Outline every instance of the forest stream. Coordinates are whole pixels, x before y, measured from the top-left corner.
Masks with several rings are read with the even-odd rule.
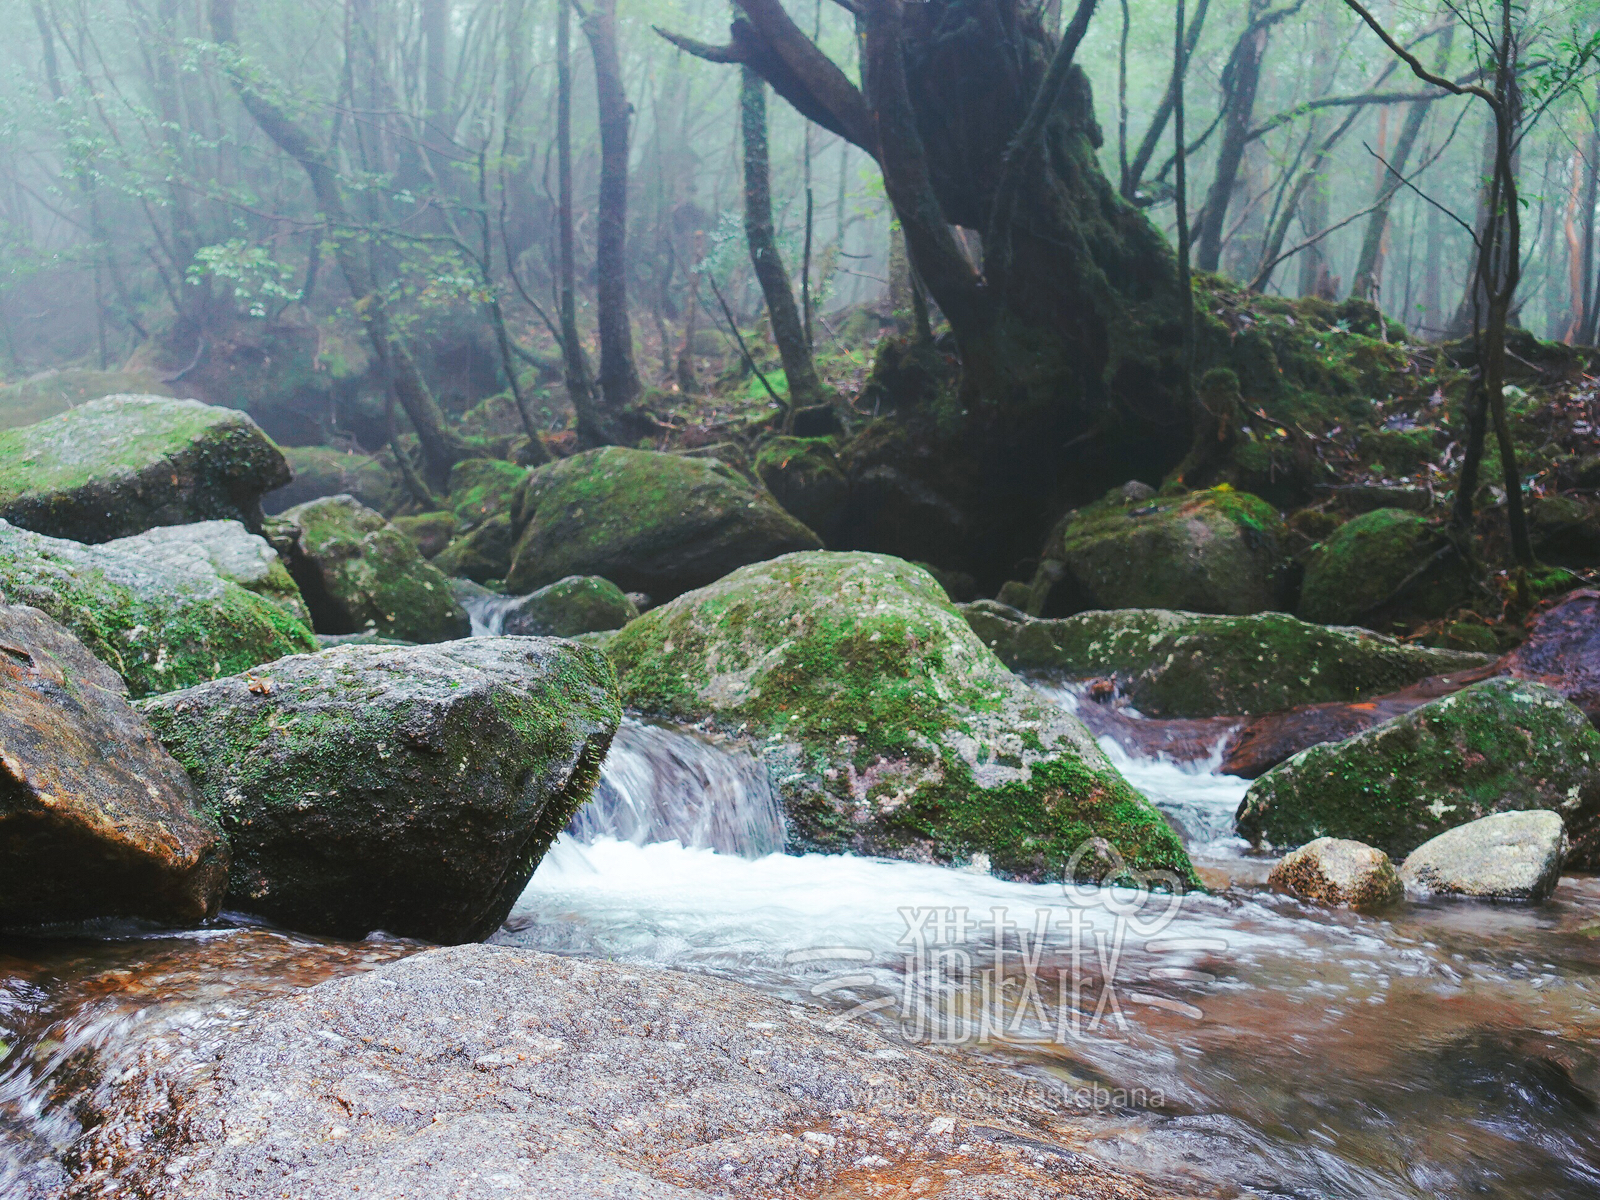
[[[783,854],[783,816],[755,759],[688,734],[628,720],[617,737],[595,796],[544,860],[494,942],[736,979],[786,1002],[823,1007],[914,1041],[932,1041],[1014,1066],[1104,1119],[1092,1152],[1201,1194],[1301,1197],[1591,1197],[1600,1189],[1600,970],[1600,881],[1570,875],[1544,907],[1428,902],[1376,917],[1308,906],[1262,887],[1266,866],[1230,831],[1245,781],[1214,774],[1216,759],[1181,766],[1101,742],[1126,777],[1178,825],[1214,894],[1169,899],[1115,889],[1020,884],[965,870],[857,857]],[[10,1200],[57,1195],[104,1081],[130,1069],[157,1028],[202,1060],[208,1031],[226,1027],[260,999],[375,966],[424,947],[405,941],[325,942],[228,915],[206,929],[181,933],[115,928],[1,945],[0,1194]],[[998,977],[994,972],[996,919],[1005,941]],[[1076,704],[1072,691],[1047,689],[1061,704]]]

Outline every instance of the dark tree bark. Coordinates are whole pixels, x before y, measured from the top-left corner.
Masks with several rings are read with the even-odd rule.
[[[855,144],[878,161],[916,273],[948,322],[960,357],[961,426],[955,444],[977,495],[966,507],[1010,523],[980,553],[1006,556],[1038,535],[1027,523],[1062,502],[1128,477],[1137,462],[1145,473],[1177,463],[1189,446],[1191,415],[1184,401],[1180,291],[1173,256],[1160,232],[1103,177],[1096,152],[1101,140],[1087,78],[1072,60],[1095,4],[1082,0],[1058,43],[1043,31],[1033,0],[859,0],[863,87],[858,89],[791,20],[779,0],[739,0],[727,46],[709,46],[668,34],[678,46],[712,61],[749,64],[804,116]],[[983,231],[984,261],[981,275],[954,235],[953,225]]]
[[[1219,269],[1227,215],[1245,153],[1252,138],[1252,125],[1261,72],[1271,27],[1300,11],[1300,2],[1269,12],[1266,0],[1251,0],[1246,28],[1237,41],[1222,75],[1224,130],[1211,184],[1199,218],[1196,242],[1196,264],[1200,270],[1214,272]]]
[[[572,0],[558,0],[557,55],[558,287],[558,316],[563,357],[564,384],[575,413],[579,443],[588,446],[603,444],[609,439],[601,414],[596,407],[591,371],[576,322],[576,283],[571,124],[572,88],[570,33]]]
[[[642,392],[635,362],[627,288],[627,220],[631,107],[624,89],[616,41],[615,0],[597,0],[583,22],[593,58],[601,144],[601,155],[596,248],[597,298],[600,351],[599,381],[604,407],[602,418],[607,440],[630,440],[618,433]]]
[[[362,255],[352,235],[359,227],[348,214],[342,186],[330,154],[282,109],[270,91],[257,87],[247,72],[235,71],[229,74],[236,94],[264,134],[303,168],[323,216],[333,232],[334,254],[380,368],[417,433],[428,478],[436,486],[443,486],[453,465],[471,453],[463,441],[447,428],[443,415],[408,353],[396,354],[387,310],[370,261]],[[234,0],[208,0],[213,40],[238,54]]]
[[[1591,133],[1587,143],[1586,163],[1587,175],[1584,192],[1581,261],[1583,284],[1583,304],[1577,337],[1580,344],[1595,345],[1597,340],[1597,328],[1600,324],[1600,284],[1595,275],[1596,207],[1600,200],[1600,94],[1597,94],[1595,110],[1591,112]]]
[[[741,130],[743,149],[745,227],[752,264],[765,298],[770,323],[788,383],[788,417],[794,409],[828,402],[816,370],[802,320],[793,295],[790,280],[777,247],[771,197],[767,129],[766,86],[760,75],[747,66],[741,68]]]

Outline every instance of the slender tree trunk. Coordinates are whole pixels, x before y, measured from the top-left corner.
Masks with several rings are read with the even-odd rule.
[[[827,402],[806,339],[802,316],[795,302],[790,281],[777,247],[772,208],[767,131],[766,84],[756,72],[747,66],[741,68],[741,124],[744,176],[745,226],[751,261],[765,299],[770,323],[787,378],[789,411],[784,416],[788,425],[794,409]]]
[[[615,0],[596,0],[583,25],[592,52],[599,116],[601,154],[596,253],[598,317],[600,344],[600,382],[607,426],[617,425],[639,398],[641,386],[635,363],[627,290],[627,223],[631,108],[623,85],[615,31]]]
[[[1152,117],[1151,121],[1131,162],[1123,173],[1121,192],[1125,200],[1133,201],[1144,174],[1161,142],[1167,124],[1171,118],[1179,79],[1176,73],[1169,78],[1168,86]],[[1183,48],[1184,71],[1202,32],[1210,0],[1198,0],[1193,19],[1189,26]]]
[[[1431,103],[1419,100],[1411,105],[1387,168],[1379,182],[1375,205],[1365,224],[1362,245],[1350,294],[1379,304],[1383,265],[1385,236],[1393,200],[1400,189],[1410,156],[1420,135]]]
[[[1591,130],[1587,143],[1586,166],[1587,170],[1582,213],[1581,268],[1583,272],[1583,313],[1577,341],[1592,346],[1597,342],[1597,326],[1600,322],[1600,293],[1595,274],[1596,208],[1600,201],[1600,96],[1597,96],[1596,109],[1590,115]]]
[[[1201,270],[1215,272],[1219,268],[1226,218],[1248,142],[1268,35],[1267,27],[1257,27],[1265,5],[1265,0],[1252,0],[1247,17],[1250,26],[1235,48],[1225,71],[1224,88],[1224,134],[1214,170],[1213,179],[1200,216],[1196,250],[1197,265]]]
[[[1299,202],[1299,213],[1303,231],[1308,239],[1319,232],[1327,225],[1328,213],[1327,181],[1324,174],[1325,156],[1319,156]],[[1325,294],[1331,289],[1327,261],[1322,243],[1308,248],[1301,256],[1299,294],[1303,296]],[[1331,78],[1334,67],[1334,29],[1326,11],[1318,20],[1312,69],[1313,79],[1319,87]],[[1320,122],[1313,118],[1312,129],[1319,129]]]
[[[597,408],[589,363],[579,334],[576,317],[576,282],[571,123],[572,85],[570,34],[572,0],[558,0],[557,23],[557,142],[558,202],[558,318],[561,334],[565,386],[575,414],[579,444],[598,445],[608,440]]]
[[[1443,216],[1436,207],[1429,204],[1426,227],[1426,241],[1422,304],[1424,329],[1430,338],[1436,338],[1442,333],[1444,324],[1443,303],[1442,266],[1444,246],[1444,227]]]

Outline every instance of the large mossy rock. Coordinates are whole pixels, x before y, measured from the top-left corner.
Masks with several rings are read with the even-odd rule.
[[[452,595],[447,577],[423,558],[415,543],[379,514],[349,496],[334,496],[300,505],[273,519],[271,533],[310,608],[316,633],[336,635],[368,632],[410,642],[440,642],[468,636],[471,621]]]
[[[506,460],[478,458],[460,461],[453,466],[450,473],[448,502],[463,529],[474,529],[496,515],[510,512],[517,493],[529,470]]]
[[[599,651],[548,639],[483,638],[421,647],[346,646],[278,661],[255,676],[238,676],[150,699],[140,706],[169,750],[184,764],[227,836],[234,857],[229,903],[301,930],[357,938],[374,930],[444,942],[482,939],[499,927],[554,838],[590,795],[620,718],[614,672]]]
[[[291,472],[281,452],[244,413],[195,401],[136,395],[110,395],[33,425],[0,431],[0,518],[38,533],[94,544],[160,527],[214,519],[235,519],[255,530],[262,526],[261,496],[289,481]]]
[[[1192,878],[1182,844],[1157,811],[1122,779],[1078,720],[1035,694],[980,642],[931,576],[905,561],[868,553],[796,553],[745,568],[642,616],[608,641],[628,707],[680,722],[709,720],[754,742],[780,792],[796,846],[949,863],[986,857],[996,871],[1026,879],[1060,878],[1077,851],[1100,838],[1132,868],[1162,870]],[[1090,852],[1076,861],[1078,874],[1106,873],[1105,857]]]
[[[612,582],[595,576],[572,576],[540,589],[501,610],[501,632],[508,635],[572,637],[582,634],[620,629],[639,616],[638,607]]]
[[[107,543],[106,548],[146,559],[150,564],[167,564],[181,569],[206,563],[221,577],[276,604],[289,616],[308,629],[312,626],[311,616],[295,582],[275,549],[261,535],[253,534],[237,521],[207,521],[187,525],[158,527],[141,534]]]
[[[158,743],[148,723],[129,705],[124,682],[56,621],[32,607],[0,605],[0,834],[0,925],[16,926],[110,917],[134,917],[190,925],[216,914],[226,885],[228,860],[220,829],[200,808],[198,796],[182,768]]]
[[[754,467],[762,482],[785,510],[831,543],[850,498],[850,486],[830,438],[775,437],[764,443],[756,456]]]
[[[283,656],[316,649],[311,629],[285,609],[281,597],[260,596],[219,573],[209,553],[153,553],[135,538],[93,547],[40,535],[0,522],[0,592],[6,601],[38,607],[72,631],[97,657],[121,674],[134,696],[168,691],[239,672]]]
[[[519,537],[506,585],[509,592],[529,592],[570,575],[601,575],[628,591],[645,592],[660,601],[710,583],[737,568],[794,551],[821,549],[819,538],[728,466],[717,460],[611,447],[580,454],[533,470],[523,484],[512,518]]]
[[[501,513],[490,518],[473,530],[455,538],[433,559],[435,566],[447,576],[467,578],[481,584],[505,579],[510,570],[514,544],[514,536],[510,514]]]
[[[435,511],[413,515],[396,517],[391,523],[414,542],[422,556],[431,560],[444,550],[454,538],[457,530],[457,521],[454,513],[446,511]]]
[[[1087,610],[1146,607],[1226,614],[1246,614],[1282,607],[1289,567],[1284,526],[1276,510],[1262,499],[1226,488],[1178,496],[1151,496],[1138,489],[1123,488],[1063,519],[1048,538],[1034,582],[1031,613],[1056,616]]]
[[[1342,525],[1309,555],[1297,614],[1310,622],[1372,624],[1388,620],[1427,619],[1441,616],[1468,598],[1471,578],[1443,537],[1422,515],[1392,507],[1371,511]]]
[[[1314,625],[1277,612],[1238,617],[1143,609],[1087,612],[1060,619],[1036,619],[993,601],[980,601],[960,608],[977,635],[1011,668],[1069,679],[1113,677],[1137,709],[1152,717],[1240,716],[1277,712],[1307,704],[1362,701],[1403,689],[1429,676],[1481,666],[1490,660],[1485,656],[1413,646],[1357,628]]]
[[[312,500],[339,495],[350,495],[368,507],[384,513],[393,511],[403,495],[401,479],[384,454],[367,454],[321,446],[284,447],[283,452],[293,472],[293,480],[262,498],[264,511],[274,515]]]
[[[1398,860],[1436,835],[1494,812],[1546,809],[1562,816],[1573,846],[1569,864],[1586,870],[1600,866],[1600,735],[1579,709],[1543,685],[1501,678],[1483,682],[1390,720],[1345,741],[1312,746],[1255,781],[1240,806],[1237,825],[1242,837],[1292,846],[1325,836],[1359,840],[1379,848]]]

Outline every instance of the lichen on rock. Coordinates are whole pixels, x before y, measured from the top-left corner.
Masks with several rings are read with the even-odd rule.
[[[1078,720],[1034,693],[980,642],[931,576],[905,561],[877,554],[808,552],[745,567],[645,614],[607,641],[628,707],[679,722],[708,721],[755,744],[783,798],[796,846],[950,863],[985,857],[997,872],[1022,879],[1059,879],[1080,847],[1075,872],[1090,878],[1116,871],[1117,856],[1132,871],[1170,872],[1178,881],[1194,879],[1180,841],[1158,812],[1122,779]]]
[[[1324,836],[1361,840],[1399,859],[1438,834],[1495,812],[1546,808],[1562,817],[1572,841],[1571,864],[1585,870],[1600,865],[1600,735],[1578,708],[1544,685],[1500,677],[1475,685],[1376,726],[1345,741],[1312,746],[1255,781],[1238,809],[1240,835],[1285,846]]]
[[[643,591],[661,600],[710,583],[738,567],[793,551],[821,548],[818,537],[735,471],[714,458],[696,458],[612,446],[583,453],[534,469],[523,483],[511,515],[518,542],[505,586],[510,592],[525,593],[570,575],[600,575],[629,591]]]
[[[248,590],[219,573],[208,554],[153,555],[137,543],[89,546],[36,534],[0,521],[0,592],[6,600],[39,608],[71,630],[97,657],[119,673],[135,696],[168,691],[249,669],[264,662],[316,648],[311,630],[278,601]]]
[[[1315,625],[1281,613],[1229,616],[1147,609],[1091,611],[1060,619],[1037,619],[989,600],[960,607],[979,638],[1011,668],[1069,678],[1113,677],[1132,703],[1149,717],[1240,716],[1276,712],[1312,703],[1364,700],[1401,689],[1433,675],[1477,667],[1489,661],[1486,656],[1414,646],[1358,628]]]
[[[434,642],[466,637],[470,631],[469,619],[452,594],[447,577],[422,557],[415,543],[378,514],[349,496],[334,496],[300,505],[274,518],[270,531],[309,605],[317,633],[346,634],[370,630],[382,636],[413,642]]]
[[[36,532],[87,543],[103,542],[162,526],[216,519],[236,519],[255,531],[262,526],[261,496],[290,482],[290,470],[282,454],[245,413],[193,401],[146,395],[112,395],[90,402],[33,425],[0,431],[0,518]]]

